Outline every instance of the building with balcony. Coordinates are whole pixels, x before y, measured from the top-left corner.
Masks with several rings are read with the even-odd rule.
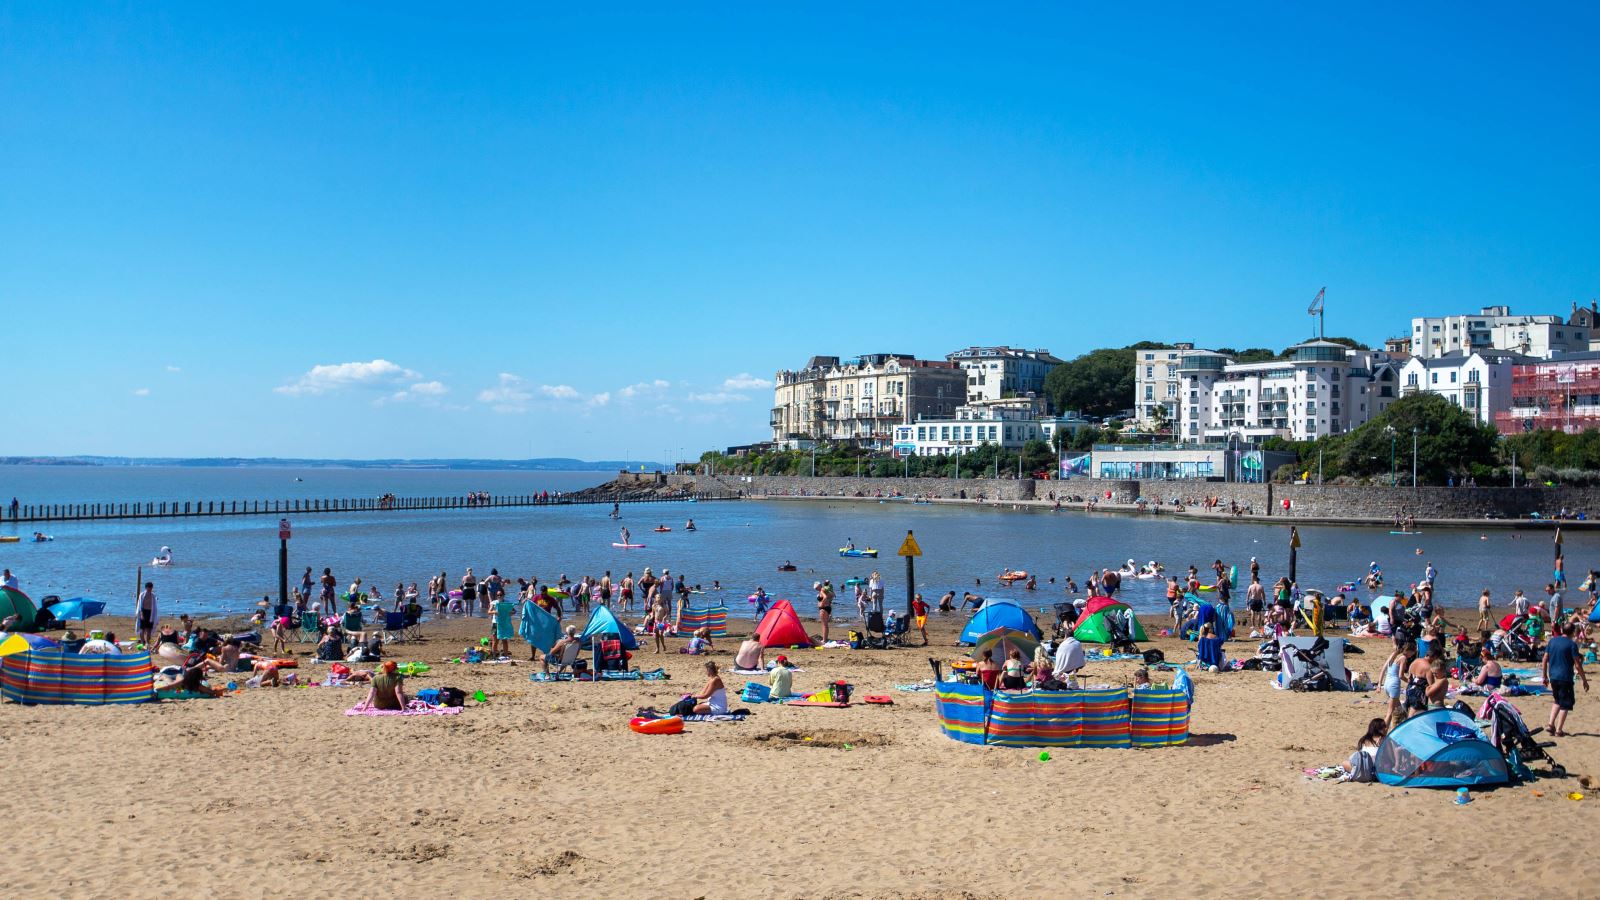
[[[974,346],[948,354],[946,360],[963,370],[967,378],[966,401],[973,402],[1033,395],[1044,399],[1044,381],[1049,372],[1063,362],[1044,349],[1025,350],[1002,346]]]
[[[1073,433],[1078,429],[1092,424],[1073,413],[1060,417],[1042,416],[1022,405],[975,404],[957,408],[952,416],[919,418],[915,422],[896,426],[894,432],[894,450],[899,455],[930,456],[958,455],[986,444],[995,445],[1005,450],[1017,451],[1030,441],[1052,442],[1058,432]]]
[[[1507,306],[1483,307],[1477,315],[1458,315],[1434,318],[1422,317],[1412,319],[1411,354],[1416,357],[1431,358],[1451,353],[1498,350],[1543,359],[1551,358],[1555,354],[1588,351],[1593,330],[1590,326],[1569,324],[1556,315],[1513,315]]]
[[[1180,370],[1180,358],[1183,353],[1195,349],[1191,343],[1178,343],[1169,349],[1144,349],[1135,351],[1135,388],[1134,403],[1135,417],[1140,426],[1148,429],[1160,422],[1167,427],[1173,426],[1178,420],[1179,391],[1181,386]]]
[[[1545,429],[1574,433],[1600,428],[1600,352],[1584,352],[1551,360],[1529,361],[1512,366],[1508,408],[1495,416],[1495,425],[1503,435]]]
[[[1242,364],[1223,354],[1206,350],[1187,350],[1180,355],[1180,400],[1176,436],[1184,443],[1241,442],[1255,444],[1269,437],[1304,440],[1351,431],[1385,409],[1397,397],[1397,364],[1381,351],[1354,350],[1338,343],[1315,339],[1290,348],[1289,359]]]
[[[911,422],[920,416],[949,416],[966,401],[966,377],[963,371],[948,361],[920,360],[905,354],[871,354],[849,359],[827,356],[812,357],[803,369],[776,372],[773,405],[768,416],[774,443],[791,446],[800,441],[842,441],[880,449],[890,446],[894,425]]]
[[[1415,357],[1405,362],[1399,370],[1401,397],[1421,392],[1439,394],[1469,413],[1481,424],[1496,425],[1501,415],[1510,408],[1513,367],[1517,361],[1532,361],[1514,354],[1492,351],[1457,352],[1431,358]]]

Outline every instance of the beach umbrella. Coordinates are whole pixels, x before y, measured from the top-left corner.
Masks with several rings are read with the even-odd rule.
[[[60,649],[60,644],[48,638],[34,634],[18,633],[0,636],[0,657],[37,650]]]
[[[73,619],[84,620],[104,613],[106,604],[100,601],[80,597],[63,601],[52,605],[49,610],[57,620],[64,621]]]
[[[1012,649],[1019,650],[1024,660],[1030,660],[1035,650],[1039,645],[1039,641],[1027,632],[1016,629],[1002,627],[986,632],[978,638],[969,654],[970,658],[976,661],[982,659],[985,650],[993,651],[993,657],[997,663],[1007,658]]]

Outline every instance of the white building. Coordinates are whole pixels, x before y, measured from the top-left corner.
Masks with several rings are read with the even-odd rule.
[[[1024,407],[986,404],[959,407],[953,417],[923,417],[914,423],[896,426],[894,436],[894,450],[901,455],[930,456],[958,455],[986,444],[996,445],[1005,450],[1019,450],[1029,441],[1051,441],[1059,430],[1070,434],[1090,423],[1074,414],[1061,417],[1040,416]]]
[[[1402,396],[1423,392],[1439,394],[1466,411],[1482,424],[1495,425],[1497,416],[1508,411],[1511,403],[1512,369],[1515,364],[1526,360],[1514,354],[1486,351],[1465,353],[1458,351],[1442,356],[1426,359],[1413,357],[1400,368],[1400,391]]]
[[[1557,315],[1512,315],[1508,306],[1483,307],[1478,314],[1413,318],[1411,352],[1414,357],[1433,358],[1456,352],[1500,350],[1546,360],[1556,353],[1588,351],[1592,329],[1579,324],[1569,324]]]
[[[1010,397],[1024,397],[1031,394],[1044,398],[1044,381],[1049,372],[1063,362],[1044,349],[1024,350],[1003,346],[974,346],[948,354],[946,359],[963,370],[967,377],[967,401],[998,400]]]
[[[1382,352],[1353,350],[1338,343],[1316,340],[1294,346],[1288,359],[1239,365],[1223,354],[1202,350],[1184,351],[1180,357],[1181,399],[1176,437],[1187,444],[1232,441],[1255,443],[1272,436],[1300,441],[1350,431],[1384,410],[1396,397],[1397,365]]]
[[[1148,428],[1156,422],[1158,406],[1165,409],[1165,422],[1169,427],[1178,421],[1179,391],[1181,386],[1180,361],[1182,353],[1193,349],[1192,343],[1179,343],[1170,349],[1147,349],[1135,351],[1135,389],[1134,406],[1136,419],[1140,425]]]

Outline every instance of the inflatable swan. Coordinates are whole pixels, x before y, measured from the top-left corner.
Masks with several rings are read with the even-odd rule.
[[[173,565],[172,549],[168,546],[162,546],[159,553],[151,562],[151,566],[169,566]]]

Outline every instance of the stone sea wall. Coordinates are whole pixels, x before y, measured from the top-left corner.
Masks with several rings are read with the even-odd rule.
[[[1209,497],[1217,497],[1223,510],[1232,502],[1248,508],[1255,516],[1339,518],[1370,521],[1408,515],[1423,520],[1548,517],[1564,509],[1600,518],[1600,488],[1572,487],[1418,487],[1371,487],[1084,479],[1041,481],[1030,479],[979,479],[768,476],[707,476],[622,473],[624,483],[751,496],[791,496],[872,497],[896,492],[940,499],[975,498],[1001,501],[1076,502],[1089,497],[1124,505],[1139,499],[1167,504],[1175,498],[1195,507]]]

